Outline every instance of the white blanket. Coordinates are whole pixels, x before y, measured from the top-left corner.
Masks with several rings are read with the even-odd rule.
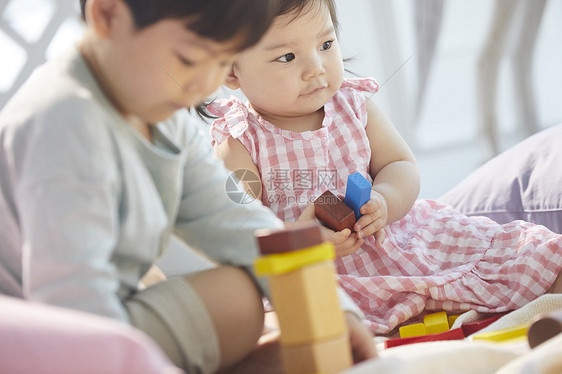
[[[402,374],[486,374],[490,373],[507,374],[562,373],[562,334],[531,350],[526,341],[506,343],[497,343],[477,341],[473,341],[469,338],[459,341],[452,341],[430,342],[405,345],[379,351],[379,358],[368,361],[344,372],[346,374],[375,374],[379,373]],[[501,318],[478,333],[497,330],[532,321],[542,314],[562,309],[562,294],[552,295],[548,294],[541,297],[521,308]],[[476,321],[480,316],[475,312],[467,312],[458,318],[453,327],[458,327],[464,322]]]

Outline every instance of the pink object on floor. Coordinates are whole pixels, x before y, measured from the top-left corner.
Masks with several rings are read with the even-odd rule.
[[[61,374],[92,373],[114,374],[118,373],[127,374],[141,373],[179,374],[183,372],[174,366],[155,343],[147,335],[132,327],[109,319],[77,311],[55,307],[0,295],[0,372],[5,373]]]

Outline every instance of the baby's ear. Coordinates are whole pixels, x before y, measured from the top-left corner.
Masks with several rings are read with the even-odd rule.
[[[240,85],[239,80],[234,70],[235,69],[234,64],[230,71],[227,75],[225,79],[225,85],[229,88],[233,90],[240,88]]]

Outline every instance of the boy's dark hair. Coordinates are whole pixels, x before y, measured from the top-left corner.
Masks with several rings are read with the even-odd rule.
[[[200,36],[219,42],[226,41],[237,35],[242,35],[242,42],[237,47],[241,51],[257,43],[270,26],[275,16],[275,11],[277,7],[277,0],[124,0],[131,11],[137,28],[142,29],[164,19],[185,19],[186,27]],[[201,117],[208,117],[202,104],[194,109]],[[80,0],[82,19],[86,22],[85,11],[86,0]]]
[[[80,8],[81,10],[82,20],[86,21],[85,20],[85,6],[86,0],[80,0]]]
[[[238,48],[242,50],[257,43],[273,21],[276,2],[275,0],[124,0],[131,11],[138,29],[144,28],[164,19],[185,19],[187,28],[201,36],[219,42],[226,41],[237,35],[243,35],[242,41]],[[85,5],[87,0],[80,0],[82,16],[85,21]]]

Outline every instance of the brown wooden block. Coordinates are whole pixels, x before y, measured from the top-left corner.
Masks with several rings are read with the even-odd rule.
[[[530,326],[528,332],[528,338],[529,346],[533,348],[542,343],[552,338],[557,335],[562,333],[562,310],[549,313],[540,317],[534,322]]]
[[[281,346],[281,355],[283,367],[286,374],[301,374],[322,373],[329,374],[341,372],[351,367],[353,362],[352,360],[351,351],[347,334],[338,337],[326,340],[314,342],[310,344],[289,347]]]
[[[315,264],[306,266],[295,271],[271,277],[269,282],[273,306],[278,316],[281,331],[280,342],[285,345],[297,345],[313,341],[331,338],[344,334],[347,330],[336,289],[337,285],[333,261],[325,261]]]
[[[348,228],[353,231],[353,227],[356,221],[355,214],[353,210],[349,207],[339,198],[330,191],[328,190],[318,197],[314,202],[316,215],[325,225],[333,230],[338,231]]]
[[[288,252],[306,248],[320,244],[324,242],[319,225],[315,223],[303,223],[301,224],[293,224],[290,228],[277,230],[263,229],[257,230],[255,234],[261,254],[268,254]]]

